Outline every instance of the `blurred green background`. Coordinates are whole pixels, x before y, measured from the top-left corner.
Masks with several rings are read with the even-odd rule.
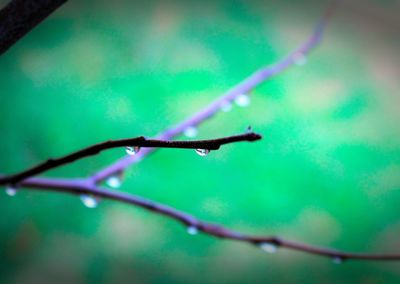
[[[199,138],[211,138],[241,133],[250,125],[265,137],[261,142],[232,144],[203,158],[188,150],[161,149],[127,171],[121,189],[183,210],[202,219],[254,234],[275,234],[288,239],[358,252],[400,252],[400,174],[400,93],[400,46],[399,1],[371,1],[343,1],[326,33],[323,43],[313,51],[306,65],[293,68],[266,82],[253,92],[251,106],[219,114],[199,127]],[[70,1],[0,57],[0,173],[14,173],[51,157],[56,157],[100,141],[144,135],[153,136],[197,111],[258,68],[275,62],[306,39],[324,9],[325,1],[243,1]],[[0,283],[264,283],[268,281],[284,283],[305,282],[344,283],[399,283],[400,263],[366,262],[350,261],[337,266],[328,259],[282,249],[275,254],[267,254],[247,244],[219,240],[202,235],[190,236],[180,224],[147,211],[111,201],[104,201],[95,209],[86,209],[76,196],[20,190],[15,198],[0,195]],[[44,174],[56,177],[85,177],[125,154],[123,149],[117,149]]]

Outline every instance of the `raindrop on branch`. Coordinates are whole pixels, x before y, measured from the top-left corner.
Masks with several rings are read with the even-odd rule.
[[[298,52],[293,55],[293,57],[294,63],[298,66],[302,66],[306,64],[307,62],[307,58],[303,53],[299,52]]]
[[[110,176],[106,181],[106,183],[109,187],[114,188],[119,188],[122,184],[122,179],[120,175],[113,175],[115,176]]]
[[[278,248],[275,244],[267,242],[262,242],[264,243],[260,243],[259,246],[264,252],[270,253],[274,253],[276,252]]]
[[[220,109],[224,112],[228,112],[232,110],[232,103],[228,101],[226,101],[222,103],[220,108],[222,108]]]
[[[80,196],[80,198],[83,204],[88,208],[96,208],[98,205],[98,201],[95,196],[84,194]]]
[[[127,154],[132,156],[137,154],[140,150],[140,146],[130,146],[126,147],[126,152]]]
[[[196,149],[195,151],[198,155],[203,156],[205,156],[209,154],[210,150],[206,149]]]
[[[17,193],[17,188],[15,186],[10,185],[6,186],[6,187],[5,191],[8,196],[12,196],[11,197],[16,195]]]
[[[235,98],[235,102],[238,106],[242,107],[246,107],[249,106],[250,102],[250,98],[249,95],[245,94],[241,94]]]
[[[187,229],[187,233],[191,235],[195,235],[199,233],[198,228],[194,226],[189,226]]]
[[[342,264],[343,262],[343,258],[340,257],[340,256],[336,256],[332,258],[332,262],[335,264]]]
[[[186,137],[193,138],[197,136],[198,134],[198,130],[197,128],[193,126],[191,126],[187,127],[184,131],[184,134]]]

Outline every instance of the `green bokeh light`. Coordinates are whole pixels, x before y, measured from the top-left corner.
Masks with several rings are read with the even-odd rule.
[[[310,56],[306,65],[293,68],[271,79],[252,92],[252,102],[248,108],[234,108],[230,113],[221,113],[199,127],[199,138],[209,138],[241,133],[250,125],[265,137],[261,142],[228,145],[204,158],[188,150],[167,149],[158,151],[126,171],[122,190],[164,203],[208,221],[224,224],[231,228],[257,234],[272,234],[317,245],[362,252],[398,251],[400,183],[399,73],[399,33],[390,25],[393,12],[400,7],[397,1],[368,1],[357,14],[344,4],[330,26],[323,42]],[[100,141],[141,135],[153,136],[197,111],[258,68],[276,61],[302,42],[310,33],[326,3],[279,1],[211,1],[207,3],[147,1],[143,3],[125,1],[70,1],[0,57],[0,127],[2,135],[0,151],[0,172],[12,173],[51,157],[55,157]],[[177,223],[143,210],[108,201],[101,202],[96,210],[85,209],[76,196],[20,190],[15,198],[0,197],[1,218],[0,283],[140,283],[200,283],[331,282],[394,283],[400,275],[399,263],[355,262],[333,265],[329,260],[286,250],[270,255],[245,244],[219,240],[202,235],[191,236]],[[124,149],[115,150],[48,172],[45,176],[64,177],[84,177],[124,155]],[[388,21],[382,23],[364,15],[368,7],[378,8],[373,14],[382,13]]]

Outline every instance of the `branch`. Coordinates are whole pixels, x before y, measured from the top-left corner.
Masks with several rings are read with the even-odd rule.
[[[143,137],[104,142],[89,147],[58,159],[50,160],[17,175],[1,178],[2,184],[20,182],[19,185],[38,189],[82,195],[86,195],[123,202],[143,208],[176,220],[180,222],[189,228],[188,232],[192,234],[200,231],[211,236],[245,242],[249,243],[269,252],[273,252],[279,247],[332,258],[336,263],[351,259],[366,260],[400,260],[400,254],[361,254],[318,247],[295,242],[272,236],[263,237],[249,235],[227,229],[221,226],[201,221],[191,215],[159,203],[153,202],[137,196],[117,191],[111,191],[95,186],[91,180],[99,181],[127,167],[138,160],[130,157],[119,160],[114,164],[99,172],[90,179],[60,179],[28,178],[34,175],[58,166],[69,163],[84,157],[94,155],[105,149],[126,146],[154,147],[204,149],[217,149],[224,144],[242,141],[253,141],[262,138],[253,132],[244,140],[241,135],[212,140],[192,141],[188,142],[182,141],[162,141],[168,140],[184,131],[187,127],[196,126],[217,113],[226,103],[230,103],[239,96],[247,93],[267,79],[285,70],[297,62],[299,57],[306,56],[310,50],[319,43],[332,10],[331,5],[310,37],[304,44],[274,65],[259,70],[243,81],[204,109],[183,122],[159,135],[157,140],[149,140]],[[49,6],[51,10],[43,14],[33,10],[17,22],[10,26],[15,28],[10,35],[8,17],[18,9],[18,4],[28,6],[29,2],[14,0],[0,12],[0,54],[10,46],[65,1],[38,1],[34,3],[59,3],[58,6]],[[134,157],[141,158],[150,153],[155,148],[146,148]],[[13,39],[12,43],[5,44],[7,37]],[[5,20],[6,24],[2,24]]]
[[[68,0],[37,0],[33,1],[21,0],[11,0],[0,12],[0,55],[6,51],[16,42],[31,30],[59,7]]]
[[[218,112],[225,106],[232,103],[235,99],[244,94],[249,94],[250,91],[271,77],[282,72],[299,61],[299,58],[304,58],[320,42],[326,27],[336,5],[338,1],[331,1],[321,19],[316,26],[313,33],[303,44],[288,55],[273,65],[262,68],[255,72],[210,104],[184,121],[158,135],[156,139],[170,140],[181,133],[189,127],[193,127],[198,125],[210,118]],[[91,179],[96,183],[100,182],[113,175],[124,170],[131,165],[141,160],[155,149],[149,149],[133,157],[123,157],[112,164],[100,170],[92,175]]]
[[[296,242],[273,236],[258,236],[250,235],[228,229],[220,225],[204,222],[189,214],[175,209],[171,207],[155,202],[127,193],[114,190],[110,190],[93,185],[84,180],[63,180],[39,178],[31,178],[21,182],[21,185],[33,189],[46,190],[81,195],[87,195],[99,198],[108,199],[125,203],[140,207],[175,220],[187,227],[190,234],[195,234],[198,232],[202,232],[213,237],[244,242],[257,246],[261,249],[271,253],[276,251],[279,248],[285,248],[291,250],[298,251],[314,255],[329,257],[337,264],[346,260],[366,260],[389,261],[400,261],[400,254],[370,254],[356,253],[315,246]]]
[[[252,142],[262,138],[260,135],[253,132],[244,133],[244,134],[209,140],[185,141],[171,141],[147,139],[142,136],[128,139],[112,140],[107,141],[90,146],[67,155],[56,159],[50,159],[44,162],[22,172],[10,176],[0,177],[0,185],[10,184],[14,185],[25,179],[55,168],[67,164],[71,163],[83,158],[96,155],[105,150],[114,148],[125,147],[142,147],[172,148],[193,149],[216,150],[220,148],[220,146],[231,143],[247,141]]]

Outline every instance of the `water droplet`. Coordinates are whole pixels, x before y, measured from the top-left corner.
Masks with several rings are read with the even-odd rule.
[[[336,256],[332,258],[332,262],[335,264],[339,264],[343,263],[343,259],[341,257],[337,256]]]
[[[191,235],[195,235],[199,233],[198,228],[194,226],[189,226],[187,229],[187,233]]]
[[[201,156],[205,156],[209,154],[210,150],[206,149],[197,149],[195,150],[197,154]]]
[[[140,150],[140,147],[138,146],[129,146],[127,147],[126,148],[126,152],[127,154],[132,156],[137,154]]]
[[[298,52],[293,55],[293,57],[294,63],[299,66],[302,66],[306,64],[307,62],[307,58],[303,53],[299,52]]]
[[[252,131],[252,127],[249,125],[247,128],[247,133],[253,132]]]
[[[246,94],[241,94],[235,98],[235,102],[238,106],[243,107],[245,107],[249,105],[250,103],[250,97]]]
[[[95,196],[84,194],[80,196],[80,198],[82,202],[86,207],[91,208],[96,208],[98,205],[98,201]]]
[[[259,247],[264,251],[268,253],[274,253],[276,252],[278,248],[275,244],[267,242],[262,242],[264,243],[259,244]]]
[[[15,196],[17,193],[17,188],[14,186],[9,185],[8,187],[7,185],[5,191],[8,196]]]
[[[184,135],[190,138],[192,138],[196,137],[198,133],[198,129],[196,127],[190,126],[188,127],[184,130]]]
[[[226,101],[222,103],[221,106],[221,110],[224,112],[228,112],[232,110],[232,103],[228,101]]]
[[[116,176],[110,176],[106,181],[107,185],[111,187],[112,188],[119,188],[121,186],[122,182],[122,180],[120,176],[118,175],[114,175]]]

